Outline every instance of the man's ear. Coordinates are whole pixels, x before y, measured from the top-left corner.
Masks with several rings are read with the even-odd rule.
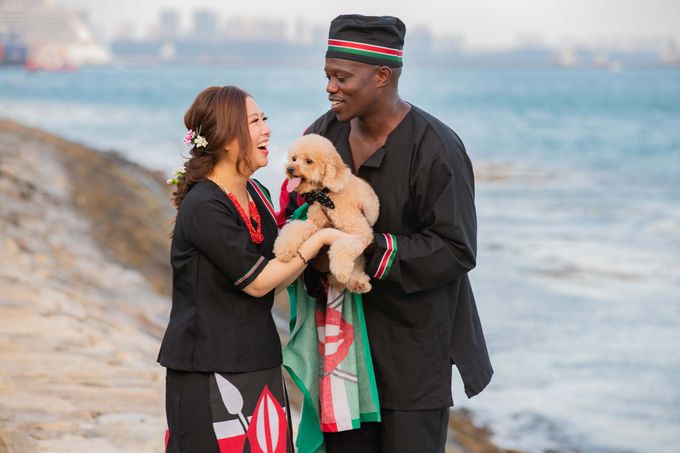
[[[386,66],[381,66],[376,70],[374,75],[377,87],[381,87],[389,85],[390,82],[393,76],[393,72],[392,69]]]
[[[332,152],[327,160],[324,177],[324,185],[332,192],[338,192],[344,187],[346,179],[350,171],[344,163],[338,152]]]

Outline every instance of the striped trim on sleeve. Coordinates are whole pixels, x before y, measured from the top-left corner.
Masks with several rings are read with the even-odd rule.
[[[265,257],[261,256],[257,262],[248,270],[246,274],[244,274],[241,278],[234,282],[234,285],[237,286],[237,287],[247,279],[255,272],[265,259]]]
[[[384,233],[383,232],[383,236],[386,242],[386,249],[380,261],[380,263],[374,277],[378,279],[382,279],[388,275],[394,260],[398,251],[398,247],[395,235]]]

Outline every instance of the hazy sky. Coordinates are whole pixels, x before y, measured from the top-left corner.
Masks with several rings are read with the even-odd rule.
[[[464,37],[465,45],[471,47],[505,47],[515,45],[519,36],[542,37],[547,44],[605,40],[650,39],[672,37],[680,43],[680,0],[451,0],[445,1],[423,0],[410,1],[396,0],[345,0],[341,2],[312,0],[289,1],[254,0],[56,0],[60,4],[87,12],[91,22],[106,35],[110,35],[124,22],[132,24],[140,33],[156,22],[159,10],[166,8],[178,9],[183,15],[183,26],[189,25],[189,12],[193,9],[204,7],[217,10],[223,18],[229,15],[290,20],[300,19],[326,26],[334,16],[345,13],[358,13],[376,15],[396,15],[406,22],[407,29],[425,24],[438,34],[457,34]]]

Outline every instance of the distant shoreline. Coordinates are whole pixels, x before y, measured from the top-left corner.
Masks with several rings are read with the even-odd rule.
[[[497,62],[492,61],[482,62],[439,60],[434,59],[430,61],[411,62],[407,70],[460,70],[465,71],[488,70],[506,70],[510,71],[519,70],[585,72],[593,71],[608,73],[617,73],[623,71],[644,71],[649,70],[672,71],[680,71],[680,64],[665,64],[654,62],[624,66],[617,65],[605,66],[564,66],[547,62],[523,62],[519,61]],[[54,71],[58,72],[77,72],[83,68],[119,68],[123,67],[138,68],[148,67],[207,68],[213,67],[256,68],[297,69],[295,68],[316,69],[322,72],[322,65],[323,57],[317,58],[283,59],[264,58],[260,59],[251,58],[247,59],[238,58],[215,60],[181,60],[169,61],[153,58],[117,58],[109,64],[84,65],[65,71]],[[0,66],[0,71],[7,70],[18,70],[28,73],[40,73],[45,71],[39,69],[30,71],[20,66]]]

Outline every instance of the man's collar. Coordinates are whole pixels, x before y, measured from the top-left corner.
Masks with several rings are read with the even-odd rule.
[[[367,158],[362,165],[362,167],[378,168],[380,167],[386,153],[385,151],[385,147],[384,145]]]

